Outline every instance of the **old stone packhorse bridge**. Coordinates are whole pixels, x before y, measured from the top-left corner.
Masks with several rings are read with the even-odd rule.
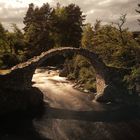
[[[114,92],[116,92],[116,88],[121,86],[123,89],[123,86],[121,82],[122,81],[122,77],[120,73],[120,70],[118,69],[106,66],[105,64],[99,56],[93,52],[89,50],[81,48],[63,47],[62,48],[58,48],[52,49],[48,51],[44,52],[39,56],[36,56],[26,62],[19,64],[13,67],[6,73],[2,75],[0,75],[0,86],[6,89],[12,90],[10,89],[21,91],[28,89],[30,89],[32,86],[32,77],[34,73],[36,68],[38,67],[45,61],[49,58],[54,56],[58,54],[60,55],[66,53],[75,53],[83,56],[89,60],[91,64],[94,68],[96,73],[96,79],[97,95],[102,94],[106,91],[109,92],[107,89],[110,87],[109,90],[112,89],[110,90],[114,89]]]

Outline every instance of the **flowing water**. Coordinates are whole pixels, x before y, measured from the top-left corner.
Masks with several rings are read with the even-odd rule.
[[[58,70],[37,69],[33,77],[33,81],[36,83],[33,86],[37,87],[43,92],[44,96],[45,107],[43,115],[39,118],[30,119],[22,120],[22,123],[17,123],[17,120],[15,120],[17,125],[14,127],[8,127],[14,124],[9,124],[4,131],[1,136],[1,140],[46,140],[50,139],[55,140],[140,140],[140,130],[139,109],[136,107],[123,107],[119,105],[113,104],[100,104],[96,102],[91,100],[92,95],[90,94],[81,92],[73,88],[73,83],[69,81],[64,77],[59,77]]]

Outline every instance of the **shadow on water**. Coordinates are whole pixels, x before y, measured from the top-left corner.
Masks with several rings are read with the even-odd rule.
[[[140,119],[140,108],[137,106],[122,106],[120,109],[104,111],[76,111],[70,110],[60,109],[49,107],[47,107],[46,113],[45,117],[51,119],[56,119],[73,120],[89,121],[92,122],[116,122],[127,121],[131,120]]]
[[[34,128],[33,122],[32,122],[35,117],[39,117],[41,116],[37,116],[34,112],[22,113],[24,112],[15,112],[17,113],[12,113],[8,115],[0,117],[0,140],[51,140],[47,138],[45,138],[38,133],[40,132],[37,132],[35,126]]]
[[[0,120],[0,140],[49,140],[49,139],[45,137],[45,138],[38,132],[37,131],[33,123],[33,120],[36,119],[42,120],[45,116],[45,119],[53,119],[74,120],[92,122],[116,122],[127,121],[131,120],[140,119],[140,108],[137,106],[124,106],[119,109],[114,110],[110,111],[77,111],[62,109],[54,108],[50,107],[46,104],[41,112],[35,112],[40,115],[38,116],[33,114],[35,113],[30,112],[26,114],[20,113],[22,112],[15,114],[16,113],[8,115],[10,116],[1,117]]]

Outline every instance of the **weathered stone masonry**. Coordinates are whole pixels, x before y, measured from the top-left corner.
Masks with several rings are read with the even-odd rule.
[[[31,59],[30,58],[27,62],[21,63],[11,68],[8,73],[1,75],[0,76],[0,85],[2,89],[6,89],[13,91],[29,91],[33,89],[32,84],[32,77],[34,73],[36,68],[38,67],[45,61],[49,58],[54,56],[58,54],[59,55],[66,53],[75,53],[83,56],[89,60],[91,64],[94,68],[96,73],[96,77],[97,83],[96,82],[97,90],[97,95],[100,94],[104,93],[105,89],[110,86],[114,86],[116,87],[112,89],[116,89],[118,84],[120,87],[122,79],[120,77],[118,71],[118,69],[106,66],[105,64],[99,56],[93,52],[86,49],[81,48],[63,47],[64,48],[59,48],[48,50],[50,51],[43,52],[40,56],[36,56]],[[40,99],[42,99],[42,96],[40,96]],[[38,95],[35,96],[38,97]]]
[[[108,68],[99,57],[98,55],[86,49],[78,48],[65,47],[63,48],[52,49],[46,52],[43,52],[40,56],[36,56],[33,58],[24,63],[19,64],[11,68],[9,73],[4,75],[0,75],[0,81],[2,86],[6,88],[11,88],[17,90],[15,89],[21,90],[30,88],[32,85],[32,77],[36,68],[42,64],[48,58],[52,57],[58,54],[60,55],[66,53],[70,53],[70,52],[82,55],[83,56],[89,60],[94,68],[97,75],[96,80],[97,78],[97,93],[99,90],[99,92],[103,91],[107,81],[105,76],[108,72]]]

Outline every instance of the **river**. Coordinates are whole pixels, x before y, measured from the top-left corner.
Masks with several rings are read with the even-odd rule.
[[[34,86],[39,88],[43,92],[44,96],[45,108],[43,113],[41,117],[37,118],[22,120],[22,121],[18,119],[19,123],[15,119],[17,125],[13,126],[14,122],[7,125],[1,132],[1,140],[49,140],[47,139],[54,140],[136,140],[140,139],[140,129],[139,110],[135,107],[122,107],[122,105],[110,104],[102,104],[92,101],[92,94],[81,92],[73,87],[73,83],[69,81],[64,77],[59,77],[58,70],[37,69],[33,77],[33,82],[35,82]]]

